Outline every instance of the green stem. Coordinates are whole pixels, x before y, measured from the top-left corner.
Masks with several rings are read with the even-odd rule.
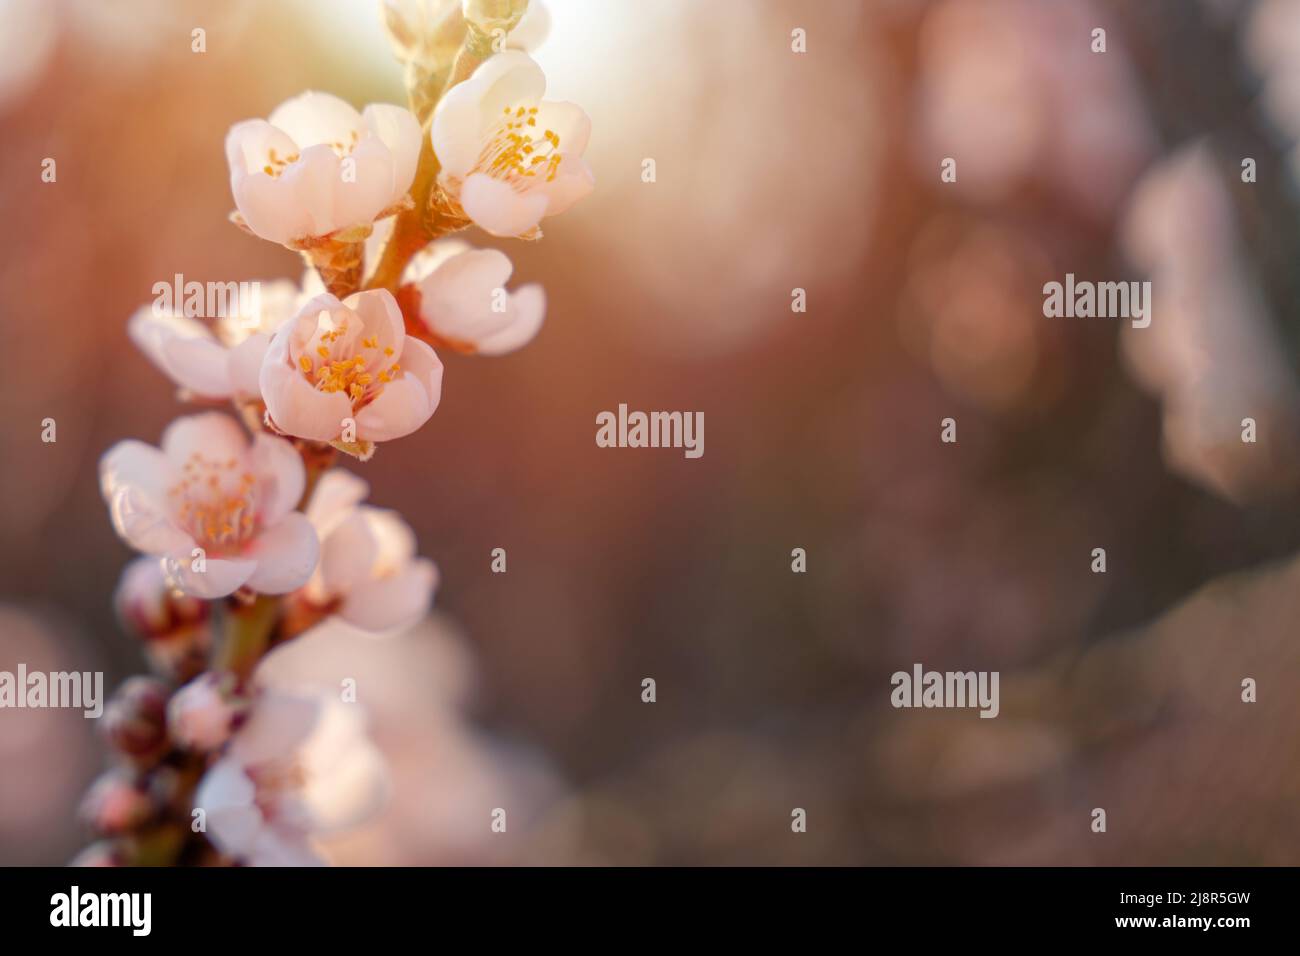
[[[242,682],[247,681],[269,645],[271,635],[280,611],[278,596],[259,594],[250,605],[219,605],[220,628],[212,662],[212,669],[234,672]]]

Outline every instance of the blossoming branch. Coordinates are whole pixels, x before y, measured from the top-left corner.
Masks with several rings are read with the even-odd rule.
[[[382,757],[369,740],[357,706],[329,695],[297,695],[259,685],[257,667],[268,652],[332,616],[375,634],[407,627],[428,612],[440,575],[398,512],[367,505],[368,484],[334,464],[340,452],[366,463],[379,446],[416,432],[438,409],[445,371],[437,350],[496,356],[527,345],[543,324],[546,297],[536,284],[505,290],[514,268],[506,254],[447,237],[474,225],[493,236],[539,239],[542,219],[561,213],[593,189],[594,179],[583,157],[591,126],[581,107],[544,99],[546,77],[528,54],[546,11],[523,0],[385,0],[380,8],[407,80],[409,107],[373,103],[360,110],[328,92],[306,92],[288,99],[264,118],[235,123],[225,139],[235,223],[249,234],[300,252],[308,267],[302,279],[267,282],[244,308],[205,323],[175,302],[141,308],[127,323],[129,336],[188,401],[207,408],[172,421],[157,444],[122,440],[100,460],[100,486],[117,535],[143,555],[126,567],[114,598],[122,624],[141,638],[153,675],[132,677],[117,690],[102,720],[114,763],[87,793],[81,815],[98,838],[77,860],[86,864],[307,864],[323,862],[312,838],[355,825],[380,808],[390,788]]]

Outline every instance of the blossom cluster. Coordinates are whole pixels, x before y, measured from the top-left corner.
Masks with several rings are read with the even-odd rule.
[[[546,299],[537,284],[506,290],[513,266],[505,253],[445,237],[473,225],[496,237],[539,238],[541,219],[564,211],[594,187],[583,155],[591,123],[576,104],[546,101],[543,71],[510,35],[528,4],[513,0],[487,20],[474,0],[385,0],[384,12],[400,57],[406,57],[412,108],[373,103],[360,111],[328,92],[303,92],[261,118],[234,124],[225,141],[237,225],[255,236],[301,252],[309,267],[303,279],[262,282],[255,313],[223,314],[210,324],[175,307],[143,306],[127,322],[130,338],[200,411],[173,420],[156,446],[135,439],[118,442],[100,460],[100,485],[116,533],[142,556],[126,567],[115,597],[120,619],[141,638],[155,675],[129,679],[110,704],[103,725],[118,762],[90,789],[82,814],[102,840],[84,854],[82,862],[318,863],[312,836],[354,825],[378,808],[388,790],[382,759],[367,737],[359,710],[345,697],[295,694],[259,685],[256,666],[268,651],[332,616],[373,634],[406,628],[428,613],[439,578],[436,565],[419,554],[414,533],[398,512],[367,505],[368,484],[354,472],[333,466],[339,452],[367,462],[379,444],[409,436],[432,418],[441,399],[444,368],[438,351],[499,356],[529,343],[542,325]]]

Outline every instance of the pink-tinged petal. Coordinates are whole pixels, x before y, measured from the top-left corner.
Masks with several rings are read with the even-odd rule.
[[[495,124],[508,106],[513,110],[521,106],[530,107],[540,102],[546,90],[546,79],[541,67],[528,55],[520,51],[507,50],[497,54],[482,63],[467,81],[449,91],[448,96],[465,86],[470,86],[482,114]]]
[[[197,395],[213,398],[228,398],[232,393],[232,384],[230,376],[227,350],[212,339],[193,337],[187,338],[173,337],[162,343],[162,350],[174,381]]]
[[[325,473],[317,483],[305,512],[309,520],[313,523],[322,542],[322,565],[325,564],[328,547],[328,535],[369,495],[369,487],[366,481],[353,473],[342,468],[334,468]]]
[[[546,213],[548,205],[547,196],[538,189],[518,194],[508,182],[496,179],[484,173],[473,173],[463,182],[459,198],[466,215],[481,228],[493,235],[504,237],[519,236],[535,228]]]
[[[195,597],[211,600],[229,595],[245,584],[257,568],[256,560],[205,557],[204,570],[196,570],[192,550],[182,550],[165,555],[163,566],[169,585]]]
[[[277,524],[262,531],[245,551],[246,556],[256,561],[256,569],[246,580],[247,585],[262,594],[283,594],[303,586],[315,570],[319,556],[319,542],[314,528],[305,516],[299,512],[290,512]]]
[[[166,508],[137,487],[122,486],[115,491],[109,502],[110,520],[116,532],[131,546],[148,554],[157,555],[193,547],[193,539],[173,523]]]
[[[413,559],[416,553],[417,543],[415,533],[398,511],[364,506],[360,511],[368,526],[371,534],[378,545],[377,562],[374,572],[381,575],[395,571],[403,567]]]
[[[309,215],[306,201],[296,193],[297,182],[292,189],[278,179],[261,172],[249,173],[237,171],[232,178],[232,194],[237,209],[248,228],[257,236],[268,241],[284,244],[294,239],[312,233],[313,222]]]
[[[297,145],[286,133],[261,118],[238,122],[230,128],[225,141],[225,149],[234,187],[236,174],[250,174],[262,171],[271,161],[271,151],[275,152],[277,162],[284,162],[298,153]]]
[[[392,576],[362,582],[351,589],[338,611],[339,616],[356,627],[373,632],[392,631],[408,627],[423,617],[432,605],[433,594],[438,582],[437,568],[429,559],[416,559]]]
[[[260,390],[272,420],[281,431],[305,439],[317,441],[330,441],[338,438],[342,431],[344,419],[352,417],[352,404],[343,392],[320,392],[306,381],[300,369],[289,364],[289,340],[297,323],[286,323],[274,337],[265,357],[259,377]]]
[[[207,769],[196,791],[194,805],[204,811],[208,837],[223,853],[242,858],[250,853],[264,824],[262,813],[256,805],[256,789],[242,762],[227,755],[218,760]]]
[[[510,311],[511,323],[505,328],[479,341],[477,347],[479,353],[485,355],[501,355],[522,347],[534,338],[542,326],[545,313],[545,295],[541,285],[530,284],[517,289],[510,297]]]
[[[591,122],[585,111],[575,103],[564,101],[542,101],[538,107],[538,112],[535,116],[537,130],[551,130],[559,137],[559,150],[566,156],[580,157],[585,151],[589,143],[591,128]]]
[[[432,416],[440,400],[443,366],[431,347],[417,339],[408,336],[401,352],[402,379],[386,384],[377,398],[356,414],[357,436],[359,440],[384,441],[402,437],[416,430]]]
[[[550,216],[561,214],[594,189],[594,176],[584,159],[578,156],[566,154],[559,165],[555,179],[538,185],[538,190],[546,195],[548,202],[545,215]]]
[[[356,293],[346,299],[342,305],[356,312],[362,322],[362,333],[359,338],[373,337],[377,338],[377,351],[387,348],[395,349],[391,361],[397,361],[402,355],[406,337],[401,310],[392,294],[386,288]]]
[[[258,519],[263,527],[274,526],[297,507],[305,489],[306,474],[302,459],[290,441],[262,433],[256,436],[251,453],[251,462],[258,481]]]
[[[162,371],[178,386],[187,387],[186,383],[180,381],[178,373],[169,360],[165,350],[166,345],[176,339],[191,339],[212,341],[211,335],[204,325],[191,317],[169,313],[156,314],[153,305],[140,307],[130,318],[127,325],[128,335],[136,346]]]
[[[352,224],[339,219],[336,209],[338,191],[343,183],[340,157],[328,145],[314,145],[303,149],[299,160],[287,166],[275,181],[280,187],[291,192],[299,206],[300,215],[304,217],[307,224],[289,238],[294,239],[321,236]]]
[[[334,214],[339,228],[371,223],[380,212],[394,203],[406,190],[396,190],[393,158],[387,147],[375,136],[367,136],[352,150],[350,172],[344,164],[348,163],[349,157],[340,161],[340,177],[334,188]]]
[[[420,251],[413,257],[404,273],[403,282],[418,283],[450,259],[473,249],[470,243],[458,238],[444,238],[435,241]]]
[[[451,339],[475,343],[509,325],[511,321],[510,311],[495,312],[493,308],[496,289],[503,289],[513,270],[509,258],[498,250],[483,249],[467,251],[448,259],[420,281],[420,317],[434,332]]]
[[[217,412],[206,412],[180,418],[171,423],[163,433],[161,444],[163,452],[173,467],[179,468],[195,454],[202,456],[205,460],[223,462],[232,459],[243,463],[248,451],[248,438],[240,426],[230,416]]]
[[[253,334],[229,350],[227,359],[232,390],[238,397],[249,398],[260,397],[259,375],[262,363],[269,347],[272,336],[264,331]]]
[[[352,588],[368,578],[379,555],[379,544],[372,532],[363,512],[355,508],[322,542],[320,566],[322,582],[328,594],[334,596],[347,594]]]
[[[364,127],[361,115],[347,102],[332,94],[315,91],[307,91],[280,104],[268,118],[270,124],[286,133],[299,146],[303,148],[319,144],[337,144],[343,147],[349,146],[354,135],[359,136]]]
[[[107,504],[114,529],[131,546],[146,553],[158,555],[192,545],[191,537],[172,522],[166,490],[175,473],[170,463],[161,451],[139,441],[129,440],[118,443],[103,456],[100,463],[100,487]]]
[[[229,752],[231,757],[243,764],[255,768],[266,764],[283,762],[308,740],[319,724],[326,702],[323,698],[278,690],[266,690],[257,697],[247,721],[232,740]]]
[[[388,149],[392,157],[394,202],[409,190],[416,171],[422,138],[422,132],[419,122],[408,109],[388,104],[373,104],[366,107],[361,117],[367,127]]]
[[[119,489],[129,486],[139,491],[144,498],[162,511],[165,501],[165,490],[171,484],[174,474],[168,458],[161,450],[138,440],[124,440],[115,444],[100,458],[99,475],[101,492],[106,501],[110,501]]]

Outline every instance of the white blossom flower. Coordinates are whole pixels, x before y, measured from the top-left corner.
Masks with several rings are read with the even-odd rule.
[[[272,423],[280,432],[315,441],[352,441],[362,443],[391,440],[413,432],[433,415],[441,396],[442,364],[431,347],[407,335],[401,312],[392,294],[383,289],[356,293],[341,302],[328,292],[312,299],[274,335],[260,371],[260,388]],[[354,438],[347,439],[348,422],[356,424]]]
[[[151,305],[141,307],[128,322],[128,334],[145,355],[179,387],[194,397],[202,399],[249,401],[260,397],[258,377],[262,361],[275,330],[292,316],[303,300],[303,294],[291,280],[277,280],[260,284],[257,314],[228,314],[217,319],[213,329],[193,317],[178,312],[160,313]]]
[[[265,689],[256,700],[247,721],[232,738],[226,753],[207,770],[196,792],[195,806],[205,811],[208,837],[220,851],[252,866],[319,865],[324,862],[313,847],[312,835],[324,835],[355,827],[380,809],[387,798],[389,787],[385,761],[366,735],[359,708],[342,702],[331,693],[312,696],[276,689]]]
[[[366,482],[348,471],[333,468],[318,483],[306,512],[321,539],[321,562],[301,594],[302,599],[319,608],[329,608],[342,619],[368,632],[390,631],[412,625],[428,612],[439,577],[436,565],[428,559],[417,557],[415,534],[397,512],[361,505],[369,490]]]
[[[414,179],[422,134],[417,119],[405,108],[386,104],[371,104],[360,114],[345,101],[326,93],[308,92],[282,103],[267,120],[253,119],[234,124],[226,137],[226,150],[235,205],[248,228],[261,238],[292,246],[354,228],[367,229],[375,219],[396,210]]]
[[[499,355],[518,349],[533,339],[541,327],[545,312],[545,294],[539,284],[527,284],[508,294],[504,288],[514,269],[510,260],[503,252],[490,249],[474,249],[460,240],[446,239],[435,243],[414,258],[406,273],[420,291],[419,318],[438,339],[454,349],[488,355]]]
[[[177,419],[164,432],[160,449],[136,440],[119,441],[100,461],[100,484],[115,530],[127,543],[146,553],[162,557],[169,584],[196,597],[210,599],[227,595],[244,586],[263,593],[286,593],[304,585],[315,568],[320,548],[314,529],[304,515],[294,510],[305,488],[305,470],[298,454],[289,441],[259,433],[251,444],[239,426],[224,414],[209,412]]]
[[[499,236],[532,236],[543,217],[561,213],[592,190],[595,178],[582,156],[590,136],[590,121],[584,111],[574,103],[542,100],[547,82],[541,68],[524,52],[508,49],[485,60],[469,79],[452,88],[437,105],[431,129],[432,145],[441,166],[439,182],[449,200],[482,229]]]

